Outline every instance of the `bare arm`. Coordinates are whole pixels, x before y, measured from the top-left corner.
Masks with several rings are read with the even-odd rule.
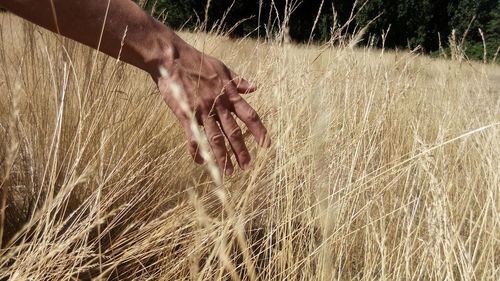
[[[126,29],[127,31],[120,59],[149,73],[157,84],[163,97],[183,126],[188,140],[188,147],[195,161],[201,163],[202,159],[197,151],[197,145],[192,134],[188,117],[176,99],[172,97],[170,83],[177,83],[186,95],[192,110],[196,112],[200,125],[204,126],[219,167],[229,175],[234,169],[226,149],[224,139],[228,140],[231,147],[241,168],[246,169],[250,163],[250,155],[246,147],[241,131],[234,118],[233,113],[244,122],[260,144],[269,145],[266,130],[257,114],[239,94],[254,92],[256,88],[227,68],[222,62],[198,51],[181,39],[170,29],[150,16],[130,0],[0,0],[0,5],[20,16],[41,26],[94,48],[114,57],[118,56]],[[160,67],[166,69],[170,75],[167,79],[160,75]]]
[[[108,10],[106,23],[100,47],[100,51],[114,57],[118,56],[122,39],[127,27],[127,34],[121,56],[121,60],[149,72],[154,68],[154,59],[159,58],[159,53],[177,43],[183,43],[178,36],[168,28],[152,18],[133,2],[128,0],[114,0],[110,1],[102,0],[0,0],[0,4],[12,12],[26,19],[55,32],[97,49],[107,10]]]

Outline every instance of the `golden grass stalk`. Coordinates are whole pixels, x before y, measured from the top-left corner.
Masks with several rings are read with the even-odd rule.
[[[195,166],[185,148],[185,137],[174,116],[167,110],[149,76],[78,44],[64,40],[9,15],[0,16],[0,96],[0,123],[0,159],[5,202],[0,267],[0,279],[25,280],[436,280],[498,280],[499,178],[500,68],[496,65],[456,60],[433,59],[411,52],[349,47],[350,40],[334,29],[335,40],[325,46],[284,45],[272,40],[264,43],[246,39],[234,41],[223,35],[181,33],[187,41],[226,61],[231,68],[261,85],[258,92],[245,97],[261,115],[273,139],[273,148],[265,150],[248,140],[253,159],[252,171],[240,171],[222,182],[213,168]],[[184,100],[182,91],[171,84],[179,102]],[[202,146],[206,143],[200,130],[198,134]],[[208,145],[203,155],[210,161]]]

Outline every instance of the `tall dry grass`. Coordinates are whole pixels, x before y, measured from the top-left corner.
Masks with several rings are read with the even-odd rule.
[[[238,172],[217,186],[203,167],[194,165],[187,154],[181,129],[160,98],[151,79],[139,71],[9,15],[0,16],[0,182],[4,201],[0,266],[0,280],[304,280],[500,280],[500,250],[499,243],[500,67],[493,65],[431,59],[414,53],[340,47],[296,46],[245,40],[233,41],[225,37],[200,34],[181,34],[191,43],[220,59],[261,86],[258,92],[247,98],[259,110],[273,138],[273,147],[267,150],[250,145],[254,158],[252,170]]]

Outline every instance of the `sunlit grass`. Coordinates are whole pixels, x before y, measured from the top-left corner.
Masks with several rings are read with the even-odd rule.
[[[274,141],[271,149],[260,149],[249,136],[248,143],[254,157],[252,170],[237,172],[218,187],[203,167],[196,166],[188,155],[182,130],[159,96],[150,77],[144,73],[8,15],[0,15],[0,181],[6,199],[0,265],[0,279],[27,280],[123,279],[133,280],[499,280],[499,178],[500,67],[493,65],[432,59],[413,53],[363,49],[310,47],[230,39],[214,35],[181,33],[189,42],[224,61],[237,72],[259,85],[259,92],[246,97],[263,117]]]

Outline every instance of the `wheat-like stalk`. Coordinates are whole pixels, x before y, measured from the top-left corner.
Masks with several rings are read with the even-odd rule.
[[[0,153],[2,193],[2,244],[0,248],[0,280],[446,280],[498,280],[499,146],[499,65],[467,62],[459,39],[451,37],[453,60],[429,58],[418,53],[355,47],[362,36],[349,37],[345,32],[349,26],[332,28],[332,41],[322,46],[283,44],[279,41],[232,40],[225,36],[202,33],[180,33],[185,40],[225,61],[233,70],[259,83],[259,91],[243,97],[259,112],[274,142],[270,149],[262,149],[248,137],[247,144],[253,158],[251,171],[238,171],[224,179],[212,159],[208,143],[193,114],[180,85],[173,83],[167,85],[188,118],[206,166],[196,166],[186,151],[184,135],[174,115],[169,113],[149,76],[73,42],[53,39],[53,35],[6,13],[1,15],[0,31]],[[267,34],[284,23],[272,20],[266,27]],[[165,80],[172,80],[165,68],[160,70]],[[298,1],[289,1],[289,14]]]

